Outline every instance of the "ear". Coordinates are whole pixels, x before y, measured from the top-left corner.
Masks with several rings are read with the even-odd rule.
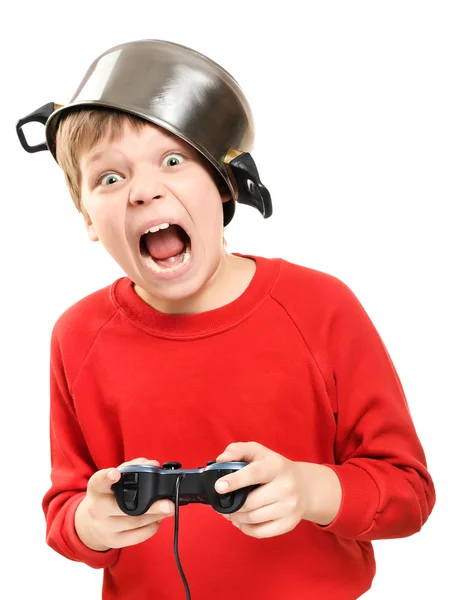
[[[226,203],[232,199],[232,195],[230,190],[228,186],[224,180],[221,176],[219,176],[216,181],[217,181],[217,186],[221,197],[222,203]]]
[[[99,241],[99,238],[95,230],[95,228],[88,214],[84,208],[83,206],[82,211],[82,212],[86,227],[90,240],[94,242]]]

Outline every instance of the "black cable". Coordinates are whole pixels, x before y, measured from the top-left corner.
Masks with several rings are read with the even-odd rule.
[[[174,538],[174,549],[175,557],[178,569],[182,578],[186,593],[186,600],[191,600],[190,590],[185,576],[182,568],[178,552],[178,537],[179,515],[179,490],[181,482],[185,475],[181,474],[177,477],[176,484],[175,513]]]

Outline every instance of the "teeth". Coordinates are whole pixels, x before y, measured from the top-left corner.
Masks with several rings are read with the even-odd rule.
[[[142,234],[144,235],[148,233],[154,233],[158,231],[159,230],[166,229],[171,225],[168,223],[162,223],[158,225],[156,225],[151,227]]]
[[[157,273],[170,272],[175,272],[189,262],[191,255],[191,246],[188,244],[186,247],[182,261],[174,267],[163,268],[158,265],[151,257],[152,256],[147,256],[144,258],[144,262],[150,270]],[[177,257],[173,257],[174,262]]]

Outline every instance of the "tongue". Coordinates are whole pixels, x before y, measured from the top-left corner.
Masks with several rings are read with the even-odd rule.
[[[178,226],[171,225],[166,229],[160,230],[154,233],[150,233],[146,235],[145,241],[147,249],[153,259],[162,260],[178,255],[183,251],[185,244],[180,235],[180,230]]]

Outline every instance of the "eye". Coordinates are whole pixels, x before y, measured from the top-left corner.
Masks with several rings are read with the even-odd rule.
[[[184,161],[184,157],[180,154],[176,153],[172,153],[164,158],[163,161],[163,166],[167,166],[171,167],[176,166]]]
[[[123,180],[123,177],[122,177],[116,173],[110,173],[101,177],[99,181],[100,185],[102,185],[106,186],[111,185],[119,181]]]

